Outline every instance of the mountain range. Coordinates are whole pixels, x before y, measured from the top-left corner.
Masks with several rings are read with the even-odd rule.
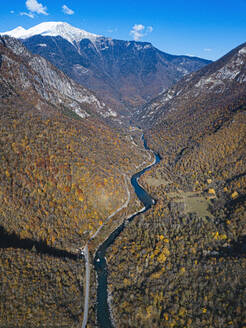
[[[21,39],[23,43],[32,53],[41,55],[48,60],[74,80],[86,87],[94,91],[108,105],[114,110],[124,116],[128,116],[135,110],[186,75],[207,65],[210,61],[195,57],[170,55],[155,48],[151,43],[143,42],[117,40],[97,35],[81,30],[63,22],[45,22],[26,30],[21,27],[19,27],[11,31],[2,33]]]
[[[1,85],[1,90],[0,92],[2,97],[11,96],[21,97],[23,102],[28,103],[33,106],[38,110],[43,112],[58,109],[62,112],[73,112],[82,118],[96,115],[99,118],[104,119],[108,117],[116,118],[117,114],[96,97],[94,93],[83,87],[67,76],[44,58],[37,55],[31,54],[21,42],[11,37],[0,37],[0,50],[1,68],[3,73],[0,77]]]
[[[160,155],[162,159],[157,167],[146,173],[140,178],[140,183],[157,201],[156,205],[138,220],[131,223],[111,248],[108,256],[109,286],[112,314],[116,327],[191,327],[198,328],[217,327],[241,327],[245,321],[246,284],[244,279],[246,266],[246,96],[246,42],[217,61],[189,75],[148,103],[138,112],[134,123],[143,127],[148,146]]]
[[[12,154],[11,168],[15,157],[19,158],[19,166],[28,167],[33,162],[50,158],[50,154],[57,151],[55,163],[60,161],[61,168],[66,157],[75,156],[72,166],[76,166],[80,162],[86,164],[82,172],[76,174],[89,174],[87,178],[79,182],[81,189],[86,189],[85,185],[90,184],[90,180],[99,178],[98,184],[93,184],[97,191],[106,189],[106,182],[100,185],[99,180],[111,177],[115,180],[119,179],[124,185],[124,178],[118,171],[131,164],[126,162],[117,168],[122,159],[126,160],[127,154],[123,155],[124,149],[128,153],[131,149],[135,156],[134,146],[122,130],[112,128],[112,120],[108,121],[109,117],[116,118],[116,114],[103,103],[98,100],[94,94],[69,78],[45,59],[37,55],[31,54],[20,41],[8,36],[0,37],[0,108],[1,122],[5,121],[9,123],[2,126],[2,132],[6,129],[7,140],[11,136],[12,143],[7,141],[6,150],[9,146],[8,154]],[[74,134],[74,143],[79,140],[77,149],[72,146],[73,142],[71,137],[71,144],[67,144],[65,152],[62,150],[63,138],[69,138]],[[82,205],[90,209],[88,202],[94,207],[100,197],[94,202],[90,199],[88,190]],[[29,162],[27,149],[32,149],[33,161]],[[46,133],[36,133],[45,125],[47,121],[47,129]],[[8,175],[12,177],[13,187],[16,175],[8,169]],[[18,183],[19,192],[25,186],[24,181]],[[76,179],[74,175],[72,184],[71,180],[68,184],[75,185]],[[137,151],[140,159],[146,157]],[[117,151],[113,152],[112,145],[115,144]],[[60,158],[59,143],[63,154]],[[51,172],[47,173],[47,178],[53,176]],[[38,138],[44,138],[43,142],[39,143]],[[28,130],[30,140],[25,136]],[[4,155],[2,165],[6,165]],[[104,146],[97,149],[101,142]],[[12,132],[12,120],[15,127]],[[9,222],[7,230],[12,228]],[[66,183],[60,175],[61,182]],[[47,133],[48,140],[43,136]],[[29,188],[34,188],[36,182]],[[0,220],[0,225],[6,225]],[[29,121],[34,121],[31,126]],[[22,143],[22,138],[27,140]],[[7,180],[4,187],[8,186]],[[64,177],[69,173],[64,173]],[[34,176],[28,178],[32,180]],[[101,204],[101,209],[105,206]],[[17,193],[16,197],[21,196]]]
[[[28,30],[20,27],[0,37],[0,181],[0,327],[42,327],[48,323],[52,327],[81,327],[86,306],[83,298],[89,285],[88,327],[98,327],[96,312],[105,310],[105,304],[97,305],[97,278],[92,264],[94,254],[100,243],[108,247],[106,255],[108,281],[105,285],[108,295],[110,314],[115,327],[127,328],[132,327],[188,327],[201,328],[242,327],[245,321],[246,287],[245,281],[246,261],[245,251],[246,231],[246,170],[246,43],[239,46],[220,59],[212,63],[199,58],[169,55],[144,42],[113,40],[75,28],[67,23],[43,23]],[[131,176],[154,159],[142,146],[142,132],[149,148],[160,155],[161,161],[143,174],[138,181],[156,202],[150,209],[135,215],[142,205],[137,201],[130,183]],[[88,245],[89,259],[79,257],[77,252]],[[118,224],[126,217],[124,228]],[[117,239],[112,231],[120,231]],[[89,268],[91,280],[87,286]],[[100,259],[94,258],[100,268]]]
[[[157,124],[161,119],[166,120],[168,116],[172,116],[172,118],[178,121],[181,115],[187,118],[192,114],[194,118],[196,114],[205,116],[199,121],[204,123],[208,114],[213,114],[219,107],[223,112],[225,107],[239,107],[245,100],[246,88],[245,90],[246,74],[245,60],[246,52],[246,44],[242,44],[217,61],[208,65],[197,72],[192,73],[170,88],[148,103],[138,112],[137,121],[141,121],[149,126]],[[190,132],[199,127],[199,124],[195,124]]]

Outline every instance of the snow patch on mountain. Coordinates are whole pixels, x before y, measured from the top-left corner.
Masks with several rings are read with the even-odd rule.
[[[4,32],[0,33],[2,35],[8,35],[16,38],[20,38],[20,36],[24,34],[25,32],[26,34],[26,30],[21,26],[18,26],[18,27],[8,32]]]
[[[68,41],[73,44],[73,42],[79,42],[83,39],[88,39],[93,42],[100,36],[83,30],[72,26],[65,22],[44,22],[33,27],[27,30],[20,26],[10,31],[0,33],[2,35],[8,35],[20,39],[26,39],[36,35],[49,36],[60,36]]]

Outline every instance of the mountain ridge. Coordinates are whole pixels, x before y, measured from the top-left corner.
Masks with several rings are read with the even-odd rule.
[[[5,66],[5,71],[0,77],[1,84],[4,86],[3,91],[7,88],[12,91],[15,90],[16,95],[19,95],[39,110],[46,108],[46,110],[55,106],[61,110],[69,110],[82,118],[93,116],[97,116],[99,119],[116,118],[116,113],[114,112],[95,96],[94,93],[80,85],[71,79],[44,58],[38,55],[33,55],[26,49],[22,43],[16,39],[9,36],[0,37],[0,50],[1,66]],[[13,65],[17,67],[13,71]]]
[[[102,114],[108,114],[108,107],[100,108],[101,103],[94,94],[69,78],[56,67],[38,55],[32,55],[19,40],[8,36],[0,37],[0,167],[0,266],[1,270],[0,281],[1,298],[0,307],[0,327],[41,327],[48,322],[51,327],[77,327],[82,320],[84,307],[83,302],[85,272],[82,258],[78,257],[79,248],[85,245],[113,212],[120,208],[128,198],[125,175],[131,175],[139,164],[148,160],[147,154],[143,153],[121,129],[112,129],[112,123],[108,124]],[[133,198],[130,207],[121,210],[124,217],[138,205]]]
[[[246,285],[245,281],[246,255],[245,243],[246,239],[246,60],[246,42],[217,61],[186,77],[146,105],[143,111],[139,111],[135,124],[141,124],[149,147],[160,154],[162,159],[156,168],[147,172],[140,179],[141,184],[157,201],[156,205],[140,219],[130,223],[109,250],[108,271],[109,292],[112,298],[111,305],[115,325],[119,327],[191,327],[198,328],[217,327],[241,327],[245,319]]]
[[[168,54],[157,49],[150,43],[144,42],[117,40],[97,35],[94,39],[84,38],[77,42],[62,38],[62,35],[54,36],[36,34],[28,38],[22,40],[23,44],[33,53],[43,56],[77,82],[86,87],[92,90],[109,106],[119,114],[129,118],[134,111],[187,74],[191,72],[199,69],[211,62],[201,58],[178,55],[178,56]],[[15,36],[20,37],[21,33]],[[37,28],[37,34],[40,28]]]
[[[160,154],[163,161],[140,178],[140,183],[157,202],[148,212],[143,212],[138,219],[127,223],[120,237],[116,239],[107,256],[108,278],[111,312],[115,325],[122,327],[215,327],[240,326],[245,319],[245,276],[246,264],[245,251],[246,175],[245,171],[246,99],[246,44],[243,44],[217,62],[189,75],[153,100],[137,113],[137,121],[143,126],[148,146]],[[128,130],[113,129],[111,123],[119,118],[90,91],[84,88],[39,55],[32,55],[19,40],[6,36],[0,38],[0,142],[1,146],[0,227],[1,246],[0,251],[0,281],[2,300],[0,304],[0,326],[40,327],[48,322],[52,326],[78,327],[82,320],[84,308],[82,300],[85,292],[85,280],[84,259],[74,257],[62,258],[66,254],[74,254],[100,231],[100,240],[118,225],[118,217],[104,224],[111,215],[131,198],[133,202],[119,214],[119,219],[126,218],[140,206],[126,188],[127,176],[152,158],[140,147],[141,130],[135,128]],[[85,67],[81,68],[83,76],[93,63],[86,64],[89,57],[95,58],[105,51],[112,51],[112,62],[102,60],[105,77],[111,74],[106,68],[114,66],[118,51],[130,48],[132,55],[141,54],[137,59],[145,58],[146,50],[156,54],[147,58],[145,69],[150,73],[155,69],[151,59],[158,59],[156,66],[167,63],[150,44],[132,42],[128,44],[100,38],[100,50],[89,39],[83,39],[79,49],[84,52]],[[36,44],[40,49],[46,49],[50,41],[70,50],[78,48],[60,37],[34,36]],[[90,307],[88,326],[96,327],[96,282],[93,272],[90,287]],[[128,54],[125,50],[124,66],[117,68],[128,83],[130,67]],[[39,254],[40,248],[59,251],[59,258],[51,254]],[[133,67],[142,79],[130,81],[143,82],[148,75]],[[92,254],[97,242],[90,244]],[[109,123],[104,114],[112,114]],[[156,87],[163,81],[155,78]],[[97,75],[103,74],[103,70],[96,70]],[[81,110],[80,119],[75,109]],[[30,243],[27,249],[23,242]],[[131,92],[126,88],[125,96]],[[181,59],[170,57],[171,61]]]
[[[93,41],[100,36],[75,27],[65,22],[44,22],[27,29],[27,30],[21,26],[18,27],[10,31],[0,33],[2,35],[8,35],[17,38],[21,39],[25,39],[31,37],[35,35],[52,36],[60,36],[68,41],[73,44],[73,42],[78,42],[85,38],[89,39]]]
[[[202,106],[207,110],[212,106],[215,98],[217,102],[223,103],[227,99],[229,104],[231,98],[234,102],[244,97],[243,87],[246,80],[245,63],[246,47],[246,43],[243,43],[215,62],[208,65],[197,72],[195,72],[185,77],[172,87],[156,97],[144,107],[142,111],[138,111],[136,120],[142,122],[150,127],[153,124],[157,123],[157,117],[159,120],[162,115],[164,116],[173,111],[190,108],[191,110],[196,108],[196,99],[202,100]],[[229,89],[233,87],[233,91]]]

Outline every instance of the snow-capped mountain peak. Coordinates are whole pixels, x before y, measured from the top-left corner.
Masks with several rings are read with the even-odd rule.
[[[21,35],[27,31],[21,26],[18,26],[18,27],[10,31],[5,33],[0,33],[2,34],[6,34],[11,35],[9,36],[15,35],[16,38],[19,38],[19,35]]]
[[[65,22],[44,22],[33,27],[27,30],[20,26],[10,31],[0,33],[2,35],[8,35],[17,38],[22,39],[26,39],[35,35],[50,36],[60,36],[65,39],[71,43],[80,41],[83,39],[89,39],[93,41],[100,36],[83,30],[75,27]]]

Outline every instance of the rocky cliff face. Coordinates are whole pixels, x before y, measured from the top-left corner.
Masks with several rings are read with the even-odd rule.
[[[5,36],[0,39],[1,72],[0,76],[2,88],[1,88],[2,98],[9,94],[19,95],[38,110],[51,110],[55,108],[61,111],[70,111],[83,118],[95,115],[100,118],[112,117],[113,118],[118,115],[109,108],[90,91],[78,84],[68,77],[45,59],[37,55],[33,55],[25,48],[21,42],[11,37]]]
[[[245,319],[246,285],[245,281],[246,255],[245,245],[246,237],[246,137],[246,44],[243,44],[218,61],[189,76],[151,102],[139,113],[138,120],[146,130],[145,136],[150,147],[160,153],[162,160],[155,168],[142,176],[140,182],[157,201],[156,205],[138,220],[131,222],[111,247],[108,258],[109,285],[114,323],[120,327],[213,327],[217,328],[230,326],[239,327]]]
[[[246,44],[242,44],[219,60],[205,67],[199,71],[189,75],[171,88],[165,91],[146,105],[143,110],[139,111],[136,119],[150,126],[156,124],[170,116],[178,122],[183,116],[188,119],[187,115],[203,115],[208,116],[215,108],[236,107],[240,105],[245,100],[246,86]]]
[[[149,139],[153,147],[165,157],[165,165],[170,165],[177,176],[188,184],[193,185],[201,181],[202,185],[206,184],[210,171],[217,182],[223,182],[224,186],[233,193],[234,188],[243,193],[242,188],[245,184],[245,142],[245,126],[246,118],[245,114],[246,102],[246,44],[244,43],[217,61],[197,72],[190,75],[149,103],[138,115],[137,119],[145,128],[149,127],[148,131]],[[238,181],[238,186],[228,186],[233,180]]]
[[[199,58],[184,56],[173,56],[156,49],[151,43],[130,41],[114,40],[103,37],[98,37],[93,40],[87,39],[83,39],[79,42],[72,43],[65,39],[59,36],[47,36],[36,35],[22,41],[28,49],[34,53],[43,56],[59,68],[76,81],[94,91],[108,104],[118,111],[125,115],[154,97],[180,79],[185,75],[201,68],[210,62]]]
[[[51,327],[77,327],[82,325],[83,315],[84,280],[83,259],[77,257],[79,247],[83,247],[104,223],[109,215],[121,207],[128,198],[125,175],[130,175],[141,162],[148,161],[148,157],[121,131],[112,129],[105,121],[104,116],[113,113],[89,91],[76,83],[40,56],[30,54],[19,40],[8,37],[0,38],[0,206],[0,292],[1,296],[0,309],[0,327],[41,327],[48,322]],[[137,204],[133,201],[129,211],[134,211]],[[128,209],[123,209],[122,217],[126,217]],[[91,299],[97,299],[94,294]]]

